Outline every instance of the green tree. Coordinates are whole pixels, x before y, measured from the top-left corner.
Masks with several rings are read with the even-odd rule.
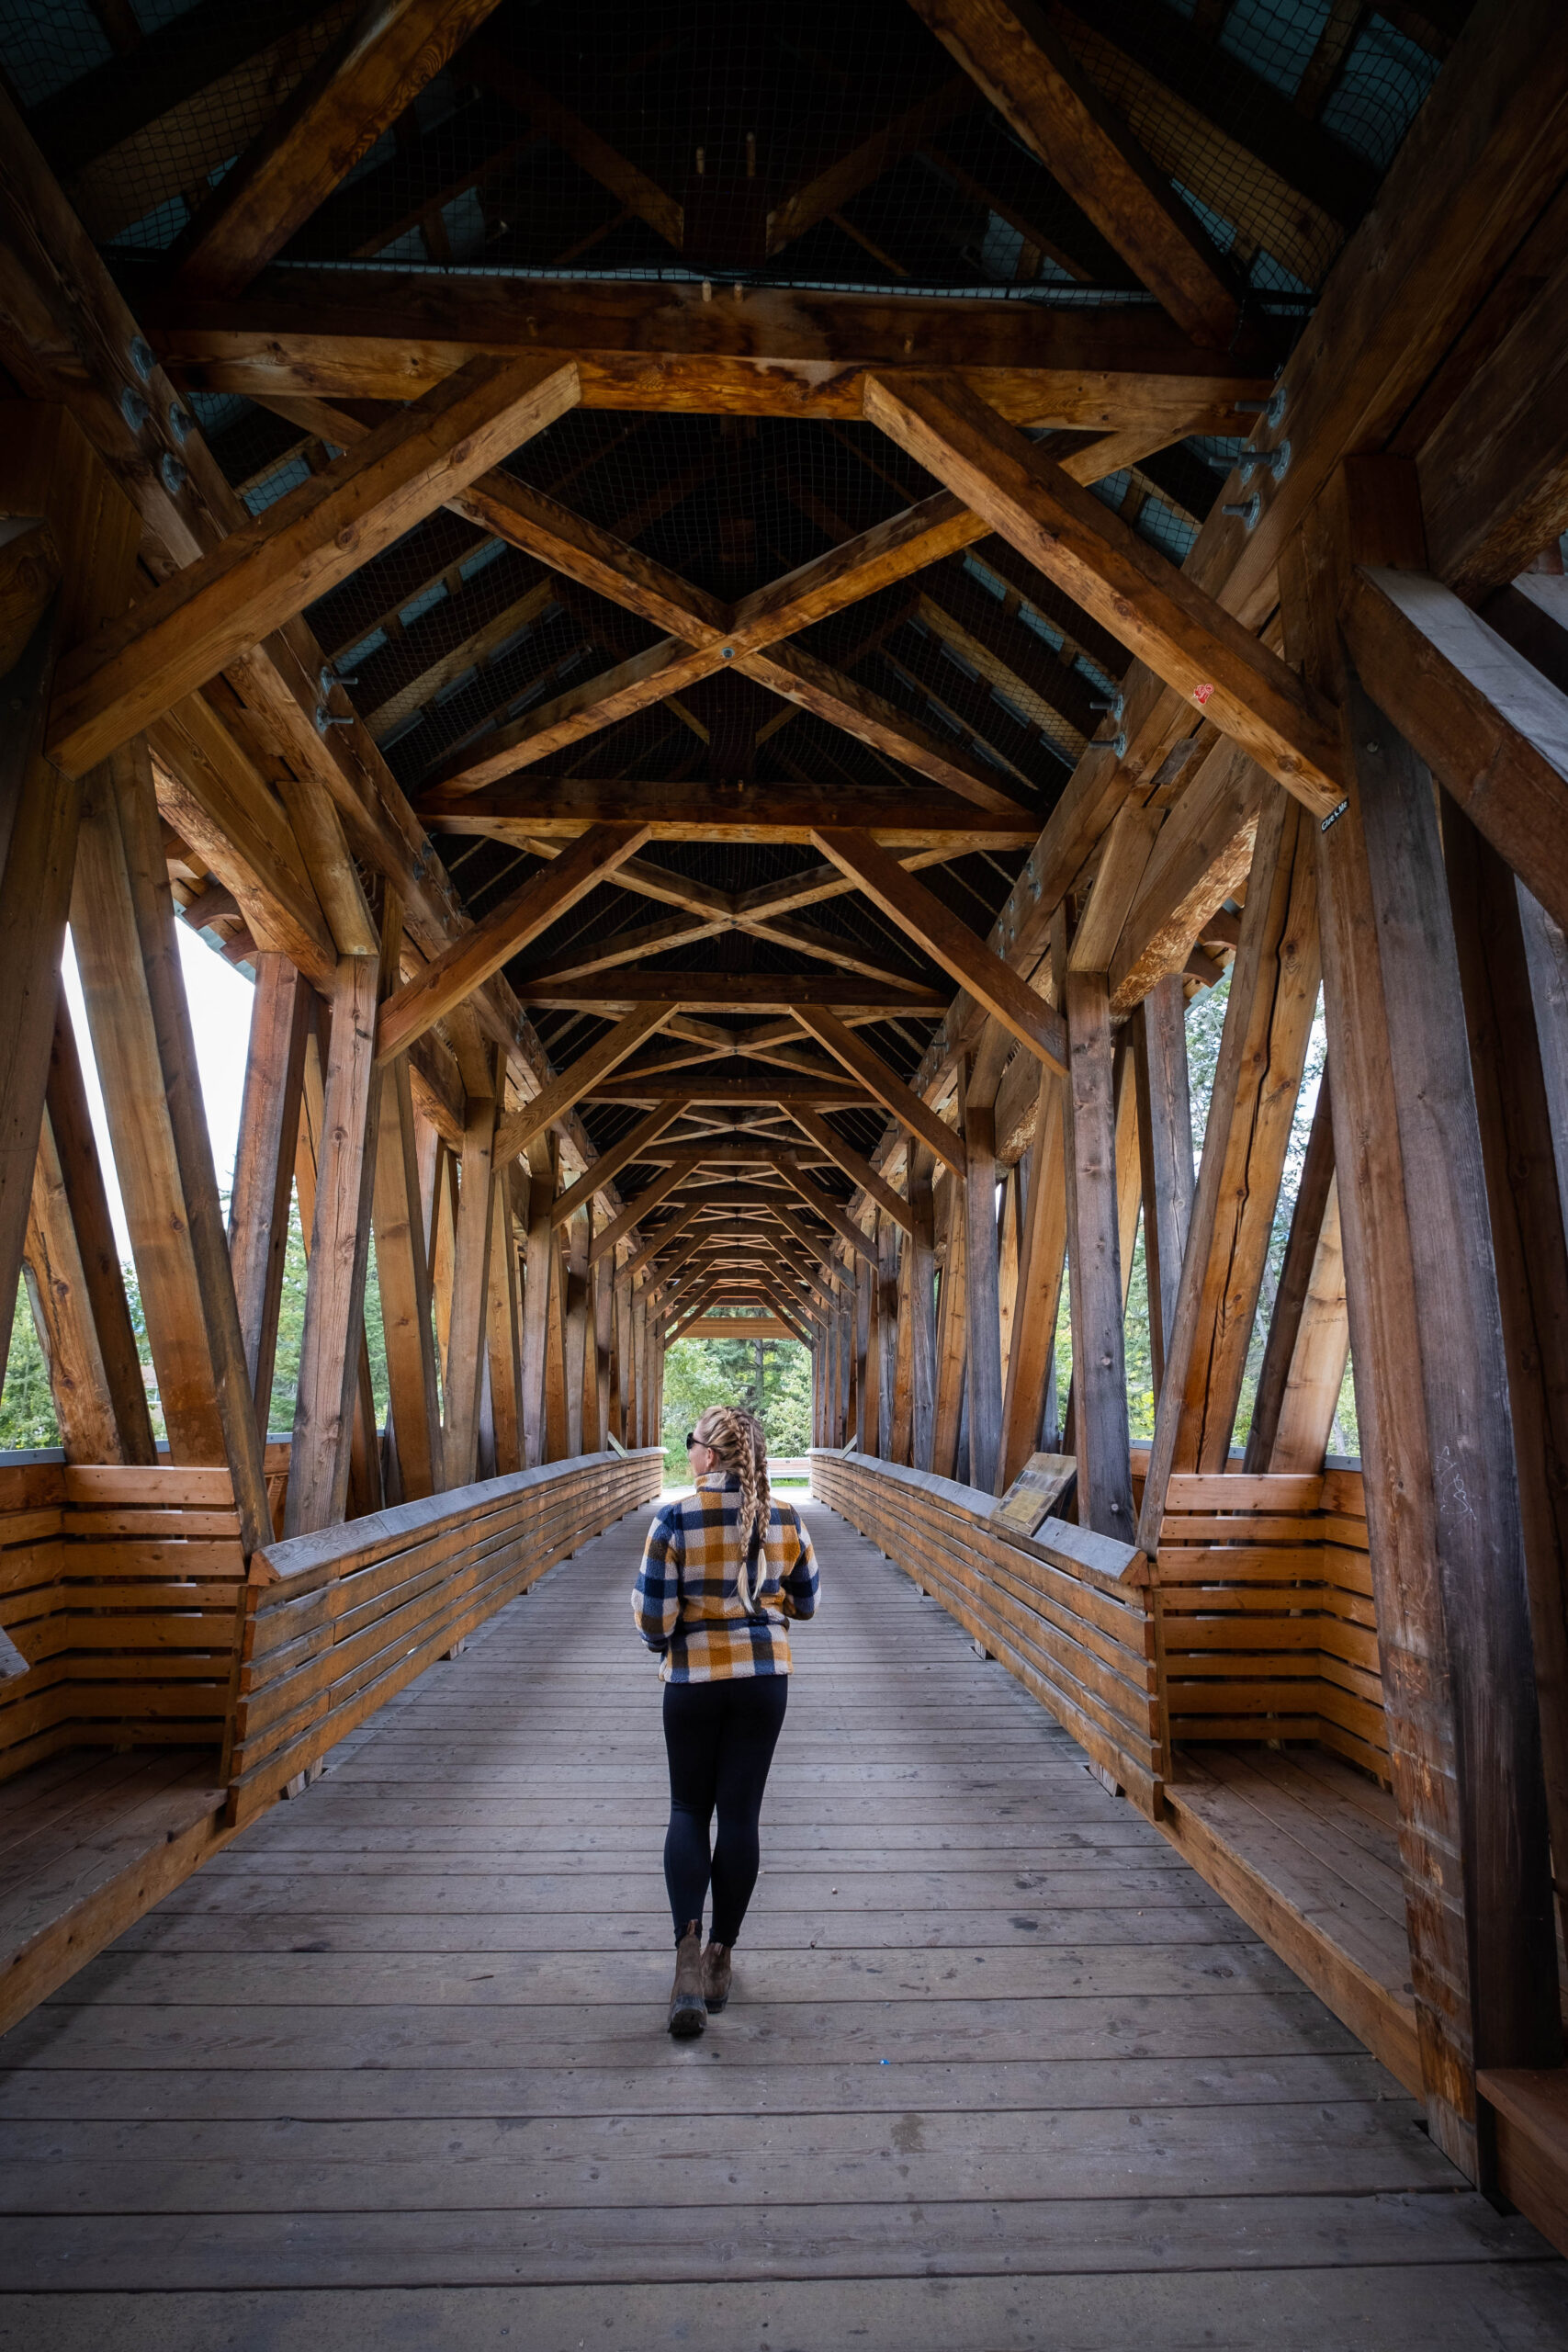
[[[61,1441],[51,1394],[47,1361],[38,1338],[25,1282],[19,1285],[8,1360],[0,1396],[0,1451],[59,1446]],[[271,1433],[287,1435],[292,1430],[302,1336],[308,1267],[296,1196],[291,1196],[268,1427]],[[378,1425],[384,1424],[389,1397],[385,1342],[372,1237],[365,1303],[365,1326]],[[166,1429],[152,1369],[152,1354],[135,1267],[128,1261],[121,1270],[139,1358],[147,1374],[150,1412],[154,1438],[165,1439]]]
[[[291,1193],[288,1231],[281,1294],[277,1340],[268,1423],[270,1432],[286,1436],[292,1430],[301,1350],[308,1271],[297,1195]],[[378,1288],[374,1238],[372,1234],[365,1297],[365,1327],[378,1426],[384,1426],[389,1396],[384,1330]]]
[[[1312,1032],[1267,1251],[1258,1308],[1250,1339],[1232,1443],[1245,1445],[1250,1429],[1253,1407],[1326,1054],[1325,1035],[1320,1005]],[[1229,997],[1230,971],[1214,987],[1197,995],[1189,1005],[1186,1019],[1195,1171],[1200,1164]],[[1130,1432],[1135,1443],[1152,1438],[1154,1419],[1153,1378],[1143,1225],[1140,1219],[1128,1298],[1125,1332]],[[1348,1365],[1329,1450],[1355,1453],[1359,1445],[1351,1373]],[[1065,1320],[1058,1336],[1058,1380],[1065,1335],[1069,1329]],[[1065,1340],[1070,1367],[1070,1339]]]
[[[28,1450],[57,1447],[61,1440],[51,1392],[47,1362],[37,1333],[25,1279],[18,1283],[9,1349],[0,1396],[0,1450]]]
[[[678,1341],[666,1354],[662,1434],[668,1476],[682,1480],[685,1476],[684,1435],[704,1412],[718,1406],[739,1406],[754,1413],[762,1423],[771,1456],[797,1455],[806,1453],[811,1443],[811,1359],[809,1351],[797,1341],[771,1339],[686,1340]]]

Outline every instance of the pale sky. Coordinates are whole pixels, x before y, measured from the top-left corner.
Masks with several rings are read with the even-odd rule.
[[[219,1189],[226,1193],[231,1182],[241,1110],[254,991],[252,983],[183,923],[175,923]],[[121,1261],[129,1261],[131,1252],[101,1090],[93,1057],[73,944],[68,932],[62,961],[62,972]]]

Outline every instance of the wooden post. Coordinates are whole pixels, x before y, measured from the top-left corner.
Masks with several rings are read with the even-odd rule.
[[[874,1455],[876,1449],[876,1416],[874,1338],[875,1286],[874,1274],[857,1252],[849,1263],[854,1281],[854,1319],[853,1350],[855,1397],[855,1432],[860,1453]]]
[[[1066,1192],[1064,1150],[1064,1081],[1051,1071],[1042,1071],[1027,1197],[1021,1223],[1018,1295],[1003,1410],[1003,1442],[1000,1485],[1005,1491],[1040,1444],[1052,1368],[1066,1247]]]
[[[323,1148],[325,1088],[324,1067],[330,1051],[331,1007],[317,998],[312,1008],[313,1026],[306,1045],[299,1141],[295,1160],[295,1186],[300,1219],[302,1245],[308,1266],[313,1238],[318,1170]],[[355,1515],[381,1507],[380,1464],[382,1449],[375,1428],[373,1390],[367,1340],[362,1328],[350,1454],[349,1505]]]
[[[1348,1348],[1348,1322],[1337,1195],[1334,1171],[1331,1092],[1326,1069],[1320,1085],[1254,1403],[1244,1467],[1249,1473],[1312,1473],[1321,1469],[1343,1380]]]
[[[45,1358],[62,1444],[68,1463],[118,1463],[125,1459],[111,1391],[91,1310],[87,1283],[67,1196],[65,1178],[47,1104],[43,1111],[26,1244],[26,1275],[34,1320]]]
[[[1206,1136],[1224,1148],[1207,1229],[1208,1250],[1192,1345],[1185,1353],[1185,1400],[1177,1437],[1176,1467],[1185,1470],[1222,1470],[1226,1466],[1272,1227],[1318,998],[1320,971],[1314,821],[1293,802],[1283,808],[1278,855],[1271,873],[1254,865],[1247,913],[1251,917],[1253,889],[1264,895],[1262,928],[1244,919],[1243,947],[1257,952],[1256,963],[1239,950],[1231,983],[1233,1001],[1241,982],[1246,1026],[1235,1032],[1235,1058],[1223,1050]],[[1260,845],[1269,828],[1266,815],[1258,828]],[[1226,1046],[1232,1042],[1227,1011]]]
[[[479,1401],[485,1349],[485,1321],[492,1224],[491,1207],[492,1156],[498,1111],[504,1082],[503,1062],[491,1093],[467,1098],[455,1239],[451,1307],[444,1390],[446,1410],[443,1439],[446,1485],[454,1488],[471,1483],[477,1475]]]
[[[310,1532],[342,1521],[347,1504],[359,1371],[381,1087],[374,1058],[377,1004],[388,977],[395,978],[401,904],[389,894],[380,960],[349,956],[340,959],[333,994],[301,1355],[285,1519],[286,1535]]]
[[[629,1446],[634,1405],[630,1355],[630,1310],[632,1283],[623,1266],[615,1270],[612,1294],[613,1359],[612,1363],[611,1430],[620,1442]]]
[[[1132,1023],[1136,1080],[1145,1261],[1154,1390],[1156,1405],[1162,1389],[1168,1333],[1173,1329],[1181,1269],[1190,1219],[1194,1181],[1183,983],[1179,974],[1161,978],[1136,1009]]]
[[[651,1442],[649,1433],[653,1425],[651,1408],[650,1316],[646,1287],[635,1294],[632,1306],[633,1346],[636,1367],[637,1407],[636,1420],[636,1444],[640,1447]]]
[[[145,983],[128,858],[114,779],[107,766],[93,774],[86,789],[73,905],[73,926],[83,990],[172,1460],[177,1463],[220,1463],[225,1457],[199,1302],[194,1253],[180,1198],[176,1158],[152,1008]]]
[[[877,1211],[874,1228],[878,1256],[876,1281],[878,1324],[878,1385],[877,1452],[889,1461],[900,1458],[895,1449],[898,1355],[900,1338],[898,1266],[899,1228],[889,1215]]]
[[[230,1246],[242,1332],[260,1436],[266,1439],[287,1247],[306,1050],[311,1018],[310,986],[284,955],[258,953],[248,1056],[230,1211]]]
[[[570,1442],[566,1355],[566,1327],[569,1304],[569,1275],[563,1247],[568,1238],[557,1230],[552,1240],[549,1306],[546,1322],[545,1402],[546,1460],[565,1460],[573,1450]]]
[[[972,1099],[966,1069],[961,1077],[961,1114],[966,1151],[965,1204],[963,1229],[965,1248],[966,1385],[968,1413],[968,1482],[984,1492],[996,1492],[1000,1452],[1002,1396],[994,1106]]]
[[[1430,781],[1387,721],[1347,676],[1344,729],[1352,783],[1344,816],[1323,839],[1324,886],[1332,911],[1327,996],[1336,1140],[1380,1644],[1404,1847],[1418,2028],[1433,2137],[1472,2178],[1487,2179],[1491,2162],[1474,2097],[1475,2067],[1552,2065],[1562,2059],[1543,1777],[1505,1345],[1462,1001]]]
[[[1026,1171],[1020,1162],[998,1173],[1000,1198],[998,1241],[998,1331],[1004,1406],[1015,1333],[1025,1206],[1023,1194]]]
[[[907,1136],[908,1197],[914,1228],[905,1244],[908,1305],[910,1333],[911,1462],[914,1467],[930,1471],[932,1466],[936,1390],[936,1331],[933,1183],[935,1155],[911,1134]]]
[[[527,1150],[530,1172],[529,1206],[525,1250],[523,1315],[522,1385],[525,1467],[536,1467],[546,1462],[545,1388],[548,1320],[551,1313],[556,1255],[550,1213],[557,1188],[558,1143],[552,1133],[534,1138]]]
[[[607,1451],[610,1424],[610,1388],[613,1345],[612,1306],[613,1265],[602,1260],[592,1269],[592,1343],[590,1388],[593,1415],[591,1451]]]
[[[1552,1854],[1568,1853],[1568,1243],[1553,1147],[1553,1128],[1521,910],[1522,887],[1462,811],[1444,804],[1443,846],[1464,1000],[1506,1355]],[[1568,1889],[1559,1884],[1559,1912],[1568,1921]],[[1549,1003],[1540,1011],[1543,1028],[1554,1018]]]
[[[586,1211],[570,1218],[566,1226],[565,1311],[563,1319],[564,1382],[567,1426],[566,1453],[575,1457],[584,1451],[587,1369],[592,1330],[588,1281],[589,1220]]]
[[[495,1170],[491,1189],[491,1231],[488,1272],[488,1297],[485,1326],[495,1473],[499,1476],[510,1475],[524,1467],[522,1438],[520,1329],[517,1261],[510,1181],[507,1169]]]
[[[1074,1447],[1078,1467],[1077,1505],[1080,1523],[1127,1543],[1133,1540],[1134,1521],[1124,1362],[1122,1281],[1115,1147],[1116,1106],[1107,975],[1076,970],[1058,961],[1058,988],[1067,1025],[1070,1067],[1065,1094],[1065,1157],[1074,1374]]]
[[[965,1386],[967,1319],[965,1300],[967,1252],[964,1231],[964,1188],[962,1180],[949,1172],[943,1186],[947,1221],[938,1305],[938,1351],[931,1468],[938,1476],[960,1476],[958,1442]]]
[[[373,1199],[378,1278],[387,1357],[392,1426],[403,1496],[408,1500],[425,1498],[445,1487],[443,1441],[432,1318],[430,1272],[418,1163],[418,1147],[407,1057],[401,1055],[382,1072]]]
[[[1119,1249],[1123,1314],[1129,1295],[1142,1207],[1142,1168],[1138,1121],[1134,1053],[1125,1026],[1114,1040],[1112,1087],[1115,1113],[1114,1151],[1115,1155]]]
[[[46,761],[42,748],[55,665],[62,653],[128,606],[135,585],[141,519],[66,411],[29,401],[0,404],[0,496],[6,514],[43,517],[62,574],[57,593],[35,613],[27,649],[6,680],[6,718],[0,732],[0,1350],[7,1348],[23,1257],[52,1042],[61,958],[73,889],[82,786]]]
[[[458,1201],[459,1157],[442,1137],[436,1136],[429,1224],[429,1261],[438,1363],[445,1369],[449,1355]]]
[[[91,775],[85,792],[73,909],[78,961],[174,1459],[229,1464],[247,1553],[271,1540],[263,1458],[174,927],[175,920],[148,754],[139,741]]]
[[[1141,1511],[1138,1542],[1152,1556],[1156,1548],[1172,1470],[1223,1470],[1226,1465],[1271,1227],[1317,998],[1320,964],[1312,818],[1277,791],[1262,807],[1192,1206]]]
[[[150,1464],[157,1459],[147,1396],[71,1017],[62,987],[58,995],[35,1192],[35,1208],[46,1147],[53,1154],[81,1284],[82,1307],[104,1385],[115,1434],[112,1452],[85,1453],[74,1458]],[[73,1441],[62,1418],[62,1438],[71,1459]]]
[[[1360,688],[1337,630],[1340,589],[1367,517],[1399,548],[1396,560],[1425,560],[1407,469],[1381,464],[1353,509],[1341,475],[1280,565],[1287,645],[1340,706],[1347,795],[1317,838],[1335,1147],[1384,1701],[1400,1826],[1416,2014],[1429,2125],[1436,2143],[1474,2179],[1490,2178],[1493,2149],[1473,2079],[1478,2066],[1549,2066],[1562,2060],[1545,1794],[1505,1342],[1460,974],[1430,776]]]

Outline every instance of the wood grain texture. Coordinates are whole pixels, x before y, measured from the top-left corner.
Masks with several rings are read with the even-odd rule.
[[[326,199],[394,119],[409,107],[473,28],[491,12],[496,0],[460,0],[457,6],[436,5],[436,0],[374,0],[229,170],[191,223],[178,266],[178,283],[189,296],[240,292]]]
[[[1443,584],[1416,573],[1366,566],[1346,583],[1344,623],[1348,648],[1371,695],[1470,818],[1561,925],[1568,919],[1568,698]]]
[[[1532,2351],[1556,2332],[1562,2285],[1532,2236],[1456,2187],[1388,2076],[1148,1824],[1089,1778],[1081,1750],[1010,1674],[975,1657],[962,1627],[820,1505],[806,1505],[825,1572],[821,1619],[802,1631],[775,1787],[796,1794],[764,1824],[764,1863],[728,2010],[710,2023],[699,2066],[673,2065],[660,2017],[668,1984],[657,1688],[623,1621],[644,1514],[610,1532],[373,1717],[299,1802],[270,1811],[12,2041],[6,2094],[12,2205],[7,2275],[24,2292],[46,2264],[96,2290],[95,2322],[142,2327],[127,2290],[157,2284],[156,2322],[181,2351],[209,2334],[237,2289],[270,2291],[288,2352],[336,2326],[382,2326],[392,2285],[442,2351],[529,2293],[531,2324],[571,2341],[629,2307],[714,2352],[745,2324],[824,2352],[852,2325],[886,2343],[929,2336],[935,2263],[942,2339],[964,2352],[1023,2352],[1021,2298],[1049,2298],[1092,2352],[1168,2341],[1171,2326],[1305,2343],[1342,2312],[1399,2351],[1454,2352],[1489,2325]],[[1179,2166],[1180,2233],[1148,2230]],[[584,1740],[584,1704],[614,1709],[613,1729]],[[762,2222],[788,2205],[795,2217],[782,2242]],[[51,2327],[77,2325],[54,2286]]]
[[[1320,817],[1340,798],[1338,742],[1328,717],[1299,676],[1203,591],[954,379],[899,381],[873,376],[866,385],[866,415],[932,472],[1143,662]]]
[[[229,1216],[230,1250],[241,1326],[260,1433],[265,1444],[271,1397],[310,1009],[310,995],[305,981],[283,956],[259,956]]]
[[[877,906],[907,933],[1037,1058],[1061,1074],[1066,1067],[1060,1017],[922,883],[866,833],[840,828],[814,827],[811,841]]]
[[[1337,1404],[1348,1347],[1348,1324],[1334,1164],[1331,1091],[1326,1070],[1320,1081],[1255,1396],[1245,1462],[1247,1473],[1312,1472],[1321,1466]]]
[[[340,1522],[346,1510],[383,1079],[375,1060],[378,965],[367,957],[344,957],[333,993],[301,1351],[285,1523],[289,1535],[304,1534]]]
[[[915,0],[919,15],[1025,145],[1040,158],[1196,345],[1223,348],[1229,342],[1239,311],[1232,272],[1199,223],[1078,62],[1043,9],[1027,0]]]
[[[1123,1335],[1123,1278],[1118,1201],[1117,1124],[1108,989],[1103,974],[1074,972],[1069,964],[1061,976],[1069,1047],[1069,1069],[1065,1091],[1063,1132],[1073,1351],[1074,1451],[1078,1463],[1078,1510],[1086,1527],[1125,1543],[1134,1541],[1134,1515],[1130,1471]]]
[[[62,671],[51,716],[50,753],[68,774],[79,775],[251,650],[442,503],[447,492],[547,425],[576,401],[573,370],[525,361],[473,363],[424,401],[403,410],[317,475],[233,531],[209,556],[177,572],[77,650]]]

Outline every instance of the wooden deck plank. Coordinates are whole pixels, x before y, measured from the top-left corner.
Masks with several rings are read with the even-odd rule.
[[[840,2352],[847,2340],[877,2352],[1038,2352],[1042,2345],[1070,2342],[1076,2352],[1129,2352],[1129,2347],[1203,2346],[1205,2352],[1320,2352],[1325,2342],[1375,2345],[1380,2352],[1431,2352],[1432,2346],[1505,2343],[1511,2351],[1562,2343],[1559,2289],[1548,2264],[1461,2259],[1426,2266],[1303,2263],[1293,2269],[1182,2273],[1167,2268],[1053,2278],[1048,2291],[1031,2292],[1028,2275],[964,2276],[961,2285],[906,2258],[902,2275],[872,2266],[823,2279],[741,2278],[733,2273],[695,2295],[690,2283],[604,2287],[583,2283],[532,2290],[525,2307],[532,2342],[620,2352],[678,2339],[685,2352],[726,2352],[776,2337],[795,2352]],[[422,2352],[465,2352],[500,2341],[519,2324],[518,2289],[509,2271],[504,2283],[471,2288],[268,2290],[10,2295],[1,2322],[17,2346],[47,2340],[52,2352],[98,2352],[111,2335],[118,2352],[203,2352],[236,2328],[268,2352],[359,2352],[366,2342],[418,2344]],[[735,2232],[751,2260],[761,2227]],[[1303,2252],[1333,2254],[1327,2233]]]
[[[112,2337],[120,2352],[190,2352],[218,2340],[279,2352],[341,2352],[366,2341],[577,2343],[871,2346],[1209,2344],[1568,2345],[1568,2275],[1524,2222],[1493,2213],[1436,2152],[1398,2086],[1153,1827],[1099,1784],[1074,1742],[873,1548],[817,1507],[823,1613],[795,1637],[797,1672],[764,1824],[764,1865],[728,2011],[692,2046],[662,2031],[671,1959],[660,1864],[665,1803],[658,1683],[626,1622],[641,1514],[563,1565],[367,1723],[302,1799],[258,1821],[0,2043],[0,2264],[8,2281],[0,2323],[66,2352]],[[1376,1871],[1379,1824],[1368,1813],[1357,1866]],[[1348,1802],[1329,1789],[1312,1806],[1320,1826]]]

